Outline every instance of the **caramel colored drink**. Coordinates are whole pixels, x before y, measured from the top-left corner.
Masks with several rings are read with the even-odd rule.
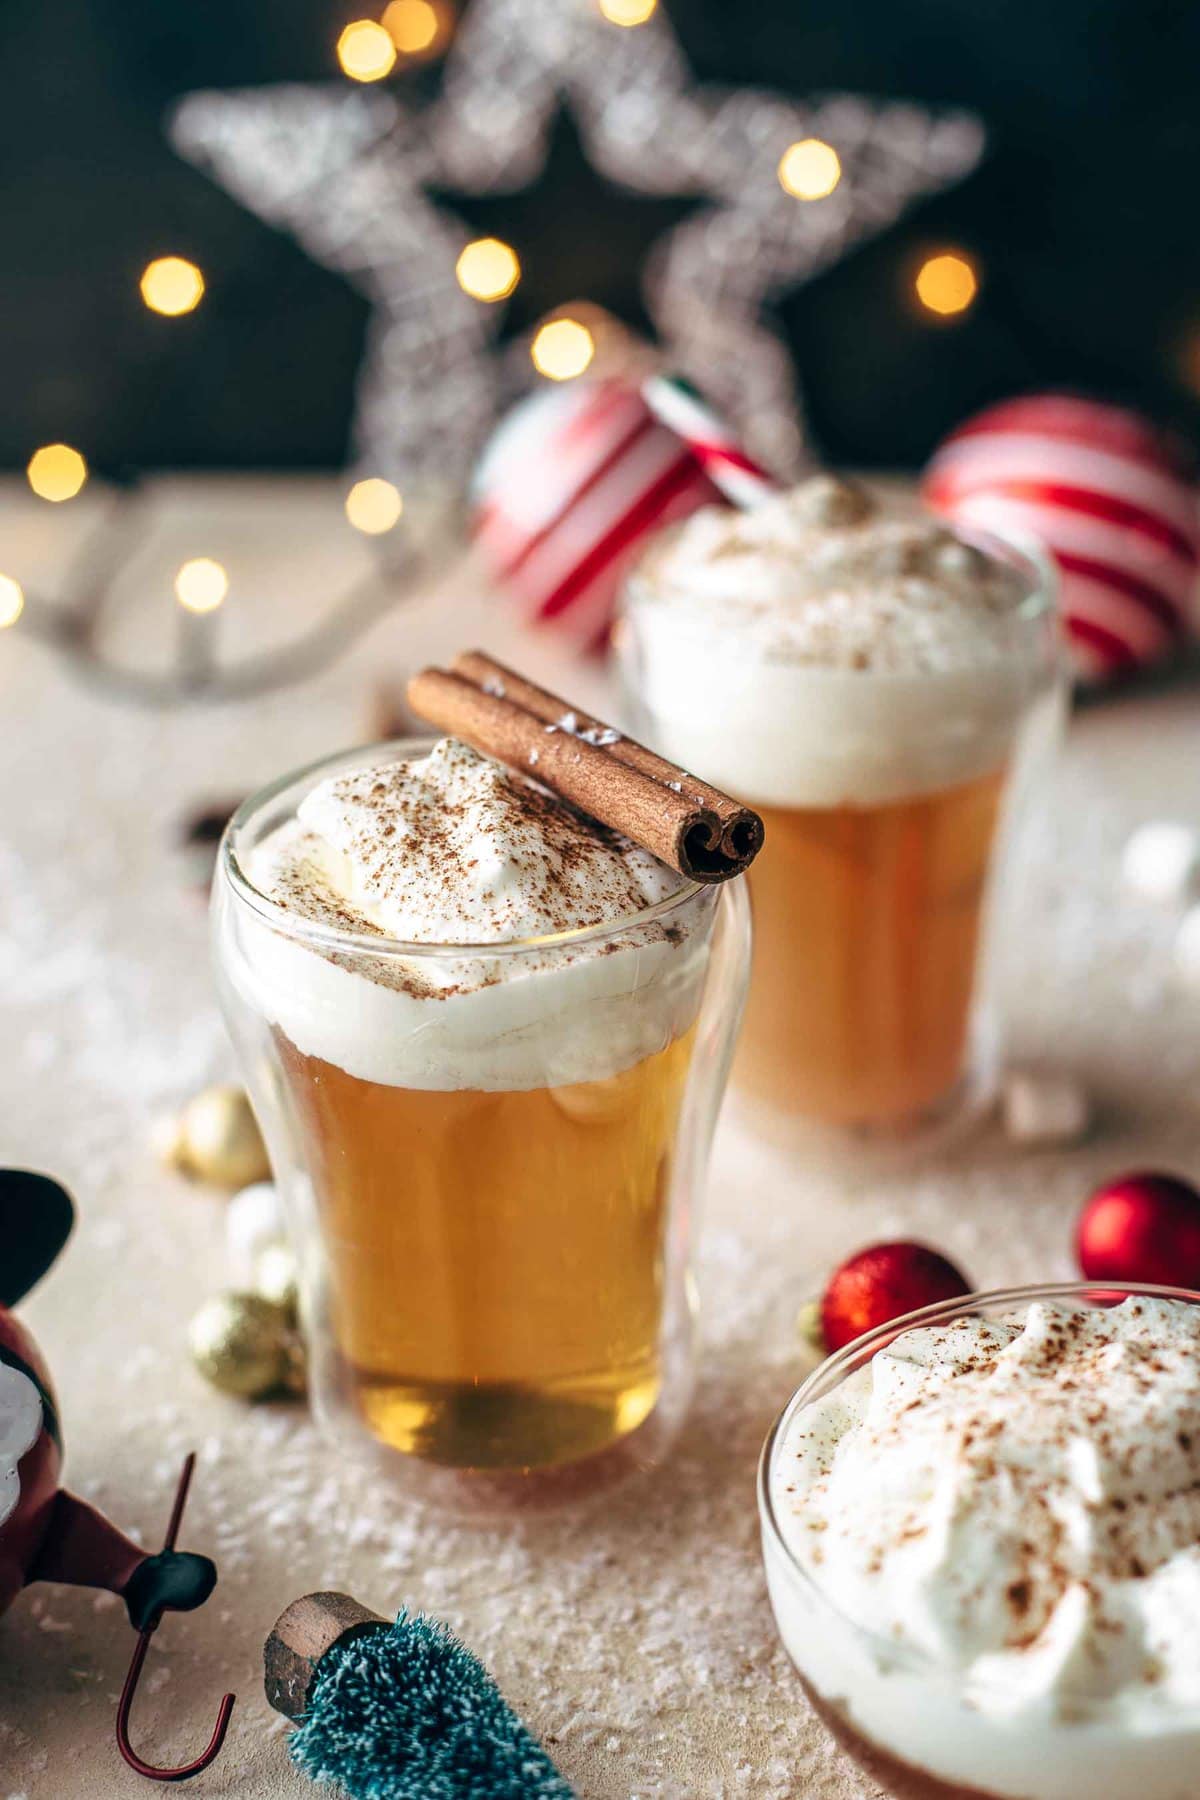
[[[755,968],[733,1080],[772,1136],[805,1122],[884,1134],[937,1119],[982,1082],[989,922],[1015,794],[1028,791],[1030,770],[1053,737],[1059,689],[1054,617],[1043,569],[1008,546],[960,539],[927,518],[885,515],[858,489],[821,477],[745,515],[706,510],[653,548],[629,588],[617,641],[638,727],[661,749],[760,809],[767,841],[750,877],[755,927]]]
[[[313,1403],[323,1422],[428,1468],[516,1479],[582,1464],[631,1441],[630,1468],[651,1459],[682,1413],[691,1361],[689,1222],[740,1008],[748,931],[733,894],[688,882],[644,851],[461,743],[351,755],[250,802],[232,828],[215,894],[218,965],[225,1003],[299,1241]],[[441,1485],[435,1496],[454,1505],[463,1496]]]
[[[1002,768],[952,788],[872,807],[762,808],[768,839],[752,875],[756,939],[763,948],[759,978],[752,982],[736,1078],[770,1105],[841,1125],[902,1120],[921,1114],[954,1088],[965,1063],[985,899],[1004,786]]]
[[[510,1468],[572,1461],[604,1447],[644,1422],[659,1396],[667,1214],[675,1139],[692,1046],[689,1032],[619,1074],[598,1081],[512,1091],[427,1092],[366,1082],[283,1043],[283,1065],[312,1173],[323,1232],[330,1246],[330,1301],[333,1329],[358,1406],[376,1437],[400,1450],[452,1465]]]

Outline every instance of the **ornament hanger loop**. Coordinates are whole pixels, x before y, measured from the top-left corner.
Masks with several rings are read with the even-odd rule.
[[[116,1741],[122,1757],[135,1772],[148,1779],[166,1782],[182,1782],[205,1770],[220,1753],[228,1728],[235,1700],[233,1693],[226,1693],[220,1704],[215,1725],[208,1746],[194,1761],[177,1768],[163,1768],[145,1762],[131,1747],[128,1734],[130,1711],[152,1636],[161,1621],[161,1608],[149,1620],[139,1633],[118,1706],[116,1725]],[[195,1463],[195,1454],[190,1452],[185,1459],[176,1492],[163,1545],[164,1552],[174,1550]]]

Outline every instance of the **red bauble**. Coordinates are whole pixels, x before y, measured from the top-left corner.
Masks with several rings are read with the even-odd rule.
[[[677,434],[653,415],[636,382],[610,379],[553,383],[520,401],[487,445],[475,476],[472,535],[496,585],[512,598],[529,625],[546,629],[579,650],[605,645],[621,583],[651,533],[723,498],[693,454]]]
[[[916,1309],[967,1295],[971,1286],[954,1263],[926,1245],[906,1240],[872,1245],[844,1263],[829,1280],[822,1301],[822,1325],[826,1348],[831,1353],[867,1332]]]
[[[1156,1172],[1128,1173],[1096,1190],[1084,1206],[1077,1225],[1076,1244],[1079,1266],[1088,1280],[1141,1282],[1200,1289],[1200,1192],[1183,1178]]]

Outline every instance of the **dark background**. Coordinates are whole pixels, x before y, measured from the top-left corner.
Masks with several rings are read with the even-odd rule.
[[[808,94],[835,87],[978,109],[992,134],[989,161],[965,186],[918,211],[789,300],[782,311],[819,439],[829,457],[864,465],[918,464],[945,429],[983,401],[1027,386],[1072,386],[1135,401],[1200,437],[1200,235],[1195,204],[1200,155],[1200,6],[1164,0],[662,0],[699,77]],[[0,0],[0,465],[22,466],[36,444],[59,437],[79,446],[95,466],[328,466],[342,461],[367,308],[362,300],[170,152],[159,127],[167,103],[190,88],[333,78],[339,29],[372,9],[353,0],[34,0]],[[469,224],[510,238],[526,266],[511,320],[518,327],[564,299],[587,295],[638,321],[636,256],[685,209],[603,188],[562,125],[542,188],[529,194],[458,205]],[[953,325],[920,319],[906,298],[915,256],[952,242],[979,258],[984,286],[974,310]],[[173,322],[148,314],[137,295],[137,276],[154,254],[188,254],[204,270],[209,290],[197,314]]]

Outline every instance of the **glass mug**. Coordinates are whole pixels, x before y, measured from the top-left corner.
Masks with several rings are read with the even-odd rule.
[[[313,1409],[322,1425],[385,1458],[412,1488],[460,1507],[554,1496],[595,1486],[658,1457],[686,1408],[695,1353],[691,1260],[693,1223],[744,996],[749,962],[749,907],[737,881],[722,889],[685,882],[669,897],[615,922],[514,942],[467,945],[406,944],[311,923],[260,894],[246,873],[248,852],[287,819],[316,783],[370,761],[424,755],[432,741],[409,741],[343,754],[274,783],[240,807],[223,840],[214,883],[213,924],[220,999],[266,1139],[297,1247]],[[439,1085],[427,1007],[397,1005],[416,978],[419,990],[467,988],[470,1000],[509,995],[502,1019],[486,1005],[472,1016],[470,1053],[486,1063],[489,1043],[520,1041],[519,1074],[508,1087],[492,1073],[473,1085]],[[648,978],[647,936],[671,944],[680,964],[654,987],[655,1042],[646,1055],[644,1017],[632,1065],[619,1049]],[[602,969],[613,954],[629,952],[623,983],[592,998],[586,980],[545,1001],[555,975],[581,949]],[[573,1077],[607,1040],[617,1065],[599,1080]],[[385,1069],[363,1072],[360,1053],[367,1033]],[[403,1086],[408,1068],[427,1071]]]
[[[1077,1307],[1110,1305],[1116,1297],[1145,1295],[1200,1305],[1200,1295],[1190,1290],[1127,1282],[1116,1296],[1111,1284],[1040,1284],[973,1294],[905,1315],[857,1339],[819,1365],[792,1397],[767,1436],[759,1464],[758,1503],[764,1564],[772,1610],[785,1648],[818,1717],[841,1747],[892,1800],[1114,1800],[1171,1800],[1193,1791],[1200,1748],[1200,1711],[1181,1708],[1174,1730],[1131,1730],[1113,1700],[1088,1689],[1085,1675],[1078,1693],[1059,1695],[1059,1712],[1031,1704],[1028,1694],[936,1661],[912,1645],[902,1645],[842,1611],[822,1590],[818,1574],[790,1548],[775,1512],[776,1471],[795,1415],[829,1396],[904,1331],[948,1323],[968,1312],[978,1319],[1013,1315],[1037,1300]]]
[[[815,1126],[862,1138],[896,1139],[967,1114],[987,1089],[996,1058],[987,964],[1013,836],[1044,773],[1058,734],[1064,688],[1052,569],[1040,554],[974,531],[956,534],[1015,570],[1025,586],[1001,664],[974,671],[900,673],[788,663],[770,650],[757,655],[736,628],[719,631],[657,604],[651,584],[636,570],[625,588],[615,641],[630,728],[663,754],[735,793],[764,816],[767,840],[750,876],[757,955],[732,1082],[757,1125],[782,1142]],[[805,718],[804,744],[798,752],[784,746],[788,718]]]

